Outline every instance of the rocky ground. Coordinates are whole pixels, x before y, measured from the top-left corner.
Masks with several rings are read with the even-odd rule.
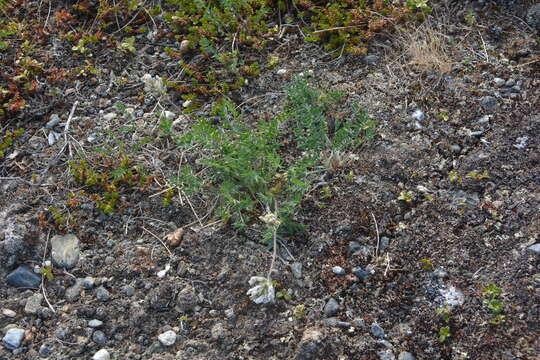
[[[488,1],[450,3],[439,1],[430,19],[418,31],[398,32],[375,40],[368,57],[333,56],[291,32],[273,54],[281,59],[278,68],[264,73],[232,97],[244,114],[254,118],[275,116],[284,104],[284,84],[297,73],[312,74],[322,89],[345,91],[348,97],[341,110],[360,103],[378,123],[376,138],[355,153],[357,158],[334,170],[324,181],[332,193],[322,198],[315,190],[307,196],[298,215],[310,230],[301,236],[280,240],[275,277],[284,296],[271,305],[255,305],[246,294],[251,276],[266,274],[272,255],[255,230],[241,235],[215,221],[205,204],[173,198],[173,206],[164,207],[154,182],[145,189],[124,193],[122,209],[106,216],[90,199],[79,199],[67,207],[68,219],[55,228],[53,207],[66,208],[67,194],[81,189],[69,174],[65,159],[75,152],[120,140],[129,147],[147,135],[157,140],[132,154],[157,176],[152,181],[164,181],[176,172],[180,155],[174,144],[156,136],[160,126],[153,110],[159,107],[180,127],[191,120],[174,101],[138,100],[135,89],[143,87],[142,76],[170,71],[176,61],[149,47],[134,61],[103,59],[104,70],[94,84],[71,84],[61,104],[47,115],[48,124],[32,122],[22,144],[0,160],[0,327],[3,336],[0,359],[395,359],[536,359],[540,357],[540,100],[540,11],[524,1],[497,6]],[[112,78],[121,74],[129,80],[125,87],[111,87]],[[116,131],[130,120],[134,128]],[[203,114],[211,109],[210,103],[199,111]]]

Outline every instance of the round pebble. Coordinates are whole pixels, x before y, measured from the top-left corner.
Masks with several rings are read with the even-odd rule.
[[[174,345],[176,341],[177,335],[174,331],[170,330],[159,335],[158,338],[159,342],[164,346],[170,346]]]
[[[110,356],[109,352],[105,349],[100,349],[100,350],[96,352],[92,358],[92,360],[110,360]]]

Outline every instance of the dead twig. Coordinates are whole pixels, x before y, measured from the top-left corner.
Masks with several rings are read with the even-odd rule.
[[[54,308],[48,299],[46,292],[45,285],[45,276],[46,275],[42,274],[41,285],[42,292],[45,300],[48,306],[54,314],[56,312]],[[44,249],[43,258],[42,263],[46,262],[45,261],[47,251],[48,241],[49,243],[50,230],[47,235],[46,242]]]
[[[142,227],[142,229],[150,234],[154,237],[162,244],[169,254],[171,257],[172,255],[172,253],[167,246],[162,240],[161,238],[160,238],[152,232],[144,227]]]
[[[377,262],[378,260],[378,255],[380,243],[380,239],[378,227],[376,219],[373,213],[370,214],[372,215],[374,222],[376,231],[377,239],[377,243],[375,251],[375,258]]]

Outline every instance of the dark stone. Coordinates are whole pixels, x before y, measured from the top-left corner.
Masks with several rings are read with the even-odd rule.
[[[356,276],[361,280],[366,280],[371,274],[370,272],[360,267],[356,267],[352,269],[352,273]]]
[[[7,283],[15,287],[20,288],[39,288],[41,281],[41,277],[32,271],[32,270],[25,266],[20,266],[15,270],[7,275],[6,279]]]
[[[371,326],[370,330],[373,336],[377,337],[378,338],[384,338],[385,336],[384,330],[377,324],[375,323],[374,322]]]

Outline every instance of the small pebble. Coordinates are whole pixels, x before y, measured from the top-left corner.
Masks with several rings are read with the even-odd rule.
[[[345,275],[346,273],[346,272],[342,267],[338,266],[334,266],[332,269],[333,273],[337,275]]]
[[[177,335],[174,331],[170,330],[159,335],[158,338],[159,342],[164,346],[170,346],[174,345],[176,341]]]
[[[417,120],[420,121],[424,120],[426,118],[425,114],[422,110],[418,109],[413,112],[412,117]]]
[[[512,78],[511,78],[507,80],[505,84],[506,87],[511,87],[515,85],[516,84],[516,80]]]
[[[373,323],[370,328],[372,335],[378,338],[384,338],[385,336],[384,330],[376,323]]]
[[[107,121],[110,121],[117,117],[116,113],[112,113],[113,112],[103,115],[103,119]]]
[[[275,72],[279,75],[283,75],[287,73],[287,69],[280,69]]]
[[[50,343],[43,343],[40,347],[39,351],[39,355],[44,358],[45,358],[49,357],[54,350],[54,344]]]
[[[398,360],[415,360],[415,358],[413,354],[409,352],[401,352],[398,356]]]
[[[538,255],[540,255],[540,243],[539,243],[532,245],[527,248],[528,250],[529,251]]]
[[[493,81],[496,86],[499,87],[503,87],[505,85],[506,81],[503,79],[499,78],[495,78]]]
[[[14,318],[16,316],[16,312],[10,309],[5,308],[3,309],[2,310],[2,315],[6,316],[4,317]]]
[[[456,155],[461,153],[461,146],[460,146],[456,144],[452,144],[451,146],[451,150],[455,155],[456,153]]]
[[[100,350],[96,352],[92,358],[92,360],[110,360],[110,356],[109,352],[105,349],[100,349]]]
[[[99,345],[103,345],[105,344],[107,340],[106,335],[100,330],[98,330],[94,332],[92,336],[92,340],[97,344]]]
[[[126,285],[123,289],[123,291],[125,295],[130,297],[134,295],[135,291],[135,289],[134,287],[130,285]]]
[[[479,99],[480,104],[484,109],[489,111],[492,110],[493,110],[497,107],[498,103],[497,99],[491,96],[484,96]]]
[[[50,120],[46,123],[45,127],[48,129],[52,129],[53,128],[60,123],[60,119],[58,115],[57,114],[53,114],[50,116]]]
[[[356,267],[352,269],[352,273],[356,276],[361,280],[366,280],[371,274],[371,272],[360,267]]]
[[[339,312],[340,308],[339,304],[335,299],[331,298],[330,298],[326,304],[324,308],[324,314],[328,317],[332,317],[336,315]]]
[[[293,276],[297,279],[301,279],[302,277],[302,264],[298,262],[296,262],[291,265],[291,269]]]
[[[99,328],[103,326],[103,322],[102,321],[97,319],[93,319],[88,322],[88,326],[92,328]]]
[[[95,279],[92,277],[86,277],[82,280],[81,284],[84,289],[88,290],[92,289],[95,285]]]
[[[100,301],[105,302],[109,300],[110,299],[110,295],[108,291],[102,286],[101,286],[96,289],[96,298]]]

